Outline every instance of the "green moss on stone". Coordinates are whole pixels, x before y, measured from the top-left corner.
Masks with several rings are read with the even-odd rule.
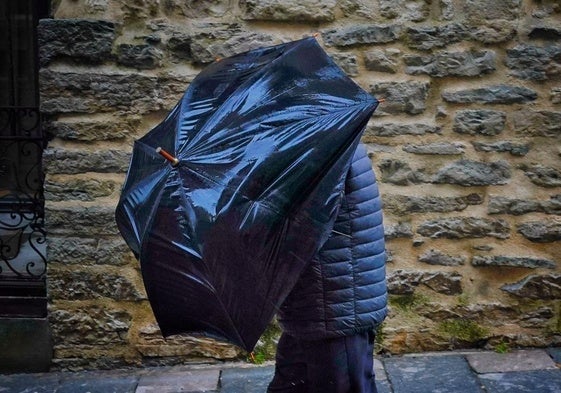
[[[487,337],[490,331],[473,321],[466,319],[449,319],[440,323],[439,330],[443,335],[449,338],[465,342],[471,342],[471,343],[479,341]]]

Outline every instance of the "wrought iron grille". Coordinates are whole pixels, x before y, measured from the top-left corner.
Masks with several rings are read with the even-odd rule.
[[[44,227],[44,211],[42,153],[47,141],[41,126],[41,115],[39,109],[38,74],[37,25],[39,17],[45,17],[48,11],[48,1],[36,0],[1,0],[0,5],[0,280],[0,316],[44,316],[46,312],[45,278],[47,269],[46,250],[46,235]]]

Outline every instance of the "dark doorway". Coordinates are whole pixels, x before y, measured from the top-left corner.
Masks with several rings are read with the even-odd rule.
[[[41,160],[46,141],[41,125],[39,106],[37,30],[38,19],[48,17],[49,1],[31,0],[2,0],[0,4],[0,317],[46,317],[45,276],[46,272],[44,216],[43,181]]]

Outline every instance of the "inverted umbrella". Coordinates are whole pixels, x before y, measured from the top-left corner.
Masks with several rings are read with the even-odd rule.
[[[135,143],[130,166],[116,212],[117,224],[126,242],[140,260],[143,279],[154,314],[164,336],[187,332],[200,333],[231,342],[250,352],[297,280],[303,268],[327,238],[334,222],[344,185],[344,178],[363,129],[378,102],[358,86],[332,61],[312,37],[276,46],[255,50],[215,62],[203,70],[192,82],[181,100],[164,121]]]

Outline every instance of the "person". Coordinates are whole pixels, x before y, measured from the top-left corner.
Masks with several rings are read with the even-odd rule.
[[[376,393],[373,366],[373,349],[376,329],[383,321],[387,312],[387,295],[385,271],[385,248],[381,201],[370,159],[363,144],[358,144],[346,177],[344,193],[331,235],[304,270],[297,283],[281,306],[277,316],[282,333],[278,343],[274,376],[268,387],[267,393]]]

